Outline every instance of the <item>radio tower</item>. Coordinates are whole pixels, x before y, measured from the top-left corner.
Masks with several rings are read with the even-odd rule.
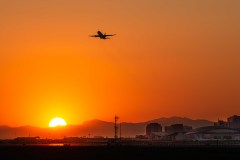
[[[115,135],[114,134],[115,142],[118,138],[118,120],[119,118],[116,114],[115,116],[115,123],[114,127]]]

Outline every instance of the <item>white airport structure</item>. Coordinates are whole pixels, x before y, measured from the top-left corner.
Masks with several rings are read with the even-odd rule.
[[[217,122],[212,126],[201,127],[199,128],[194,129],[193,130],[191,126],[185,126],[182,124],[174,124],[170,126],[165,126],[165,132],[162,132],[162,130],[158,131],[157,126],[162,126],[159,124],[149,124],[146,129],[147,133],[146,138],[154,140],[165,141],[211,141],[240,140],[240,116],[235,115],[233,116],[228,118],[227,122],[220,120]],[[148,129],[150,128],[155,128],[153,129]]]

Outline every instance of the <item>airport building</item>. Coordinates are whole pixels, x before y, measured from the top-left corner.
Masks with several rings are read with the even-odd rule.
[[[181,132],[177,132],[171,133],[163,132],[159,133],[161,132],[156,132],[154,133],[153,134],[154,140],[165,141],[182,141],[186,140],[185,133]]]
[[[185,133],[186,139],[191,140],[199,140],[197,141],[206,140],[240,140],[240,131],[237,129],[227,127],[215,126],[207,126],[209,127],[204,127],[198,128],[190,132]]]
[[[235,115],[231,117],[230,117],[227,119],[229,124],[229,127],[232,128],[240,129],[240,116]]]
[[[147,125],[146,128],[146,136],[149,138],[154,138],[155,134],[153,133],[157,133],[162,132],[162,128],[161,124],[157,123],[151,123]]]
[[[229,127],[229,126],[228,122],[226,122],[222,120],[218,120],[218,122],[216,122],[215,121],[214,126],[218,127],[216,126],[221,127]]]
[[[214,126],[210,126],[202,127],[194,129],[190,126],[186,126],[182,124],[174,124],[170,126],[165,126],[165,132],[162,131],[162,127],[160,124],[156,123],[151,123],[147,125],[146,130],[146,137],[153,140],[166,141],[193,141],[218,140],[222,141],[227,140],[240,140],[240,116],[235,115],[228,118],[227,122],[220,120],[218,122],[214,123]]]
[[[152,133],[152,136],[154,140],[167,141],[197,141],[216,140],[240,140],[240,130],[227,127],[209,126],[207,127],[203,127],[199,128],[186,132],[156,132]]]
[[[39,136],[35,137],[18,137],[13,140],[13,143],[18,144],[36,144],[40,138]]]
[[[146,137],[153,140],[173,141],[178,140],[184,140],[185,138],[185,133],[191,131],[192,129],[192,127],[190,126],[185,126],[182,124],[174,124],[170,126],[166,126],[165,128],[165,132],[162,132],[162,126],[160,124],[156,123],[151,123],[147,125],[146,130]]]
[[[216,122],[215,121],[214,126],[219,127],[227,127],[235,129],[240,129],[240,116],[235,115],[230,117],[226,120],[228,121],[226,122],[222,120],[218,120],[218,122]]]
[[[185,126],[182,124],[174,124],[170,126],[165,126],[165,132],[168,133],[185,132],[187,132],[192,130],[192,127],[190,126]]]

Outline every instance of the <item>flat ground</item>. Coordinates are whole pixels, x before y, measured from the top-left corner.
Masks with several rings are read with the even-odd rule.
[[[188,160],[209,160],[226,159],[239,158],[240,154],[240,147],[223,147],[219,148],[213,147],[196,147],[192,148],[178,147],[125,147],[121,146],[87,147],[58,147],[36,146],[0,146],[0,159],[2,160],[6,159],[7,160],[148,160],[152,159],[175,160],[183,159]]]

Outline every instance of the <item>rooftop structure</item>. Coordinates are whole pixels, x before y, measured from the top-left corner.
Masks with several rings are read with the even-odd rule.
[[[152,138],[154,132],[162,132],[162,128],[161,124],[157,123],[151,123],[147,125],[146,130],[146,135],[148,138]]]
[[[229,127],[232,128],[238,128],[239,130],[240,126],[240,116],[235,115],[233,116],[228,118]]]
[[[240,131],[238,129],[228,128],[230,127],[213,126],[209,126],[207,127],[202,127],[194,130],[190,132],[186,133],[188,139],[195,140],[240,140]]]
[[[174,124],[170,126],[165,126],[165,132],[170,133],[183,132],[187,132],[192,130],[192,127],[190,126],[185,126],[182,124]]]
[[[216,122],[215,121],[214,126],[225,127],[227,127],[235,129],[240,129],[240,116],[235,115],[230,117],[226,120],[228,121],[226,122],[222,120],[218,120],[218,122]]]

